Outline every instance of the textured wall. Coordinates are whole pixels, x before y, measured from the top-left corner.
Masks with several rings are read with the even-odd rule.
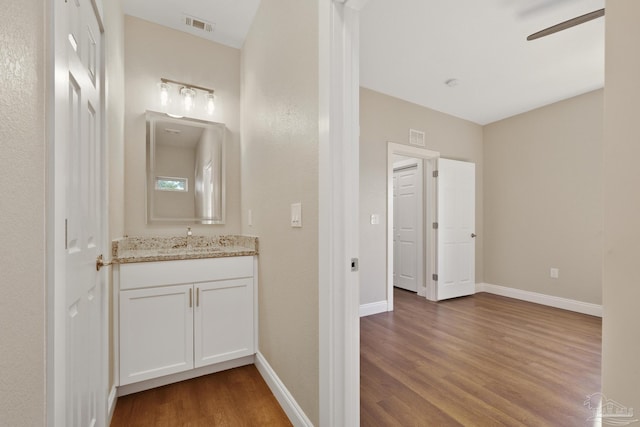
[[[603,296],[604,313],[603,328],[603,392],[607,398],[612,399],[629,408],[635,408],[635,419],[640,409],[640,334],[640,312],[638,305],[640,294],[637,271],[640,255],[640,192],[637,187],[640,182],[640,169],[637,162],[640,156],[640,52],[637,47],[640,36],[640,3],[636,0],[607,1],[606,32],[606,62],[604,126],[604,253]]]
[[[318,122],[319,115],[318,51],[318,1],[280,0],[263,0],[242,51],[242,192],[243,232],[260,236],[259,285],[259,349],[314,424],[318,425],[319,416],[318,337]],[[301,202],[303,228],[290,228],[290,203]],[[248,227],[246,213],[249,208],[253,213],[253,227]]]
[[[31,0],[20,2],[0,0],[0,141],[0,180],[2,184],[0,204],[0,289],[2,296],[0,302],[0,427],[41,426],[45,424],[45,191],[45,105],[45,7],[44,2]]]
[[[602,210],[602,150],[603,128],[603,91],[599,90],[544,107],[485,126],[484,131],[484,199],[485,219],[484,270],[487,283],[597,304],[601,304]],[[550,279],[551,267],[560,268],[559,279]]]
[[[158,86],[161,77],[207,87],[214,88],[216,95],[216,109],[211,121],[225,123],[227,130],[225,137],[226,197],[226,225],[191,225],[195,233],[200,235],[237,234],[240,230],[240,50],[226,46],[126,15],[125,22],[125,78],[126,100],[125,127],[125,233],[129,235],[182,235],[186,233],[186,225],[146,225],[145,187],[146,177],[145,110],[160,110]]]
[[[476,256],[476,282],[483,282],[483,249],[484,234],[482,230],[483,218],[483,165],[482,126],[405,101],[382,94],[362,87],[360,93],[360,255],[360,304],[367,304],[386,300],[386,236],[387,184],[386,180],[387,164],[387,142],[408,144],[409,130],[411,128],[426,132],[426,149],[439,151],[442,157],[472,162],[476,164]],[[370,225],[370,214],[380,214],[380,225]]]

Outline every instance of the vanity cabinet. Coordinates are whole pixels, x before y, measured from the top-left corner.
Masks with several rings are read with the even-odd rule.
[[[121,386],[249,356],[255,354],[255,315],[254,256],[135,263],[119,265],[119,380]]]

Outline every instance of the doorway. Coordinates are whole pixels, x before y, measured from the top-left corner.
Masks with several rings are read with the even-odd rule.
[[[436,184],[432,174],[436,169],[436,163],[440,155],[438,152],[408,145],[389,142],[387,152],[387,287],[387,311],[393,311],[394,266],[396,262],[396,255],[400,250],[394,250],[394,238],[398,241],[397,234],[394,235],[395,208],[394,197],[394,164],[398,156],[409,159],[415,164],[421,164],[422,170],[421,189],[419,190],[422,194],[422,212],[416,222],[423,237],[416,252],[420,256],[422,261],[417,273],[416,290],[417,294],[435,300],[435,285],[432,276],[436,263],[436,237],[433,231],[427,224],[433,223],[436,215]]]
[[[394,240],[393,245],[394,256],[393,273],[393,285],[398,288],[417,293],[419,283],[423,283],[423,223],[424,188],[423,160],[395,155],[393,168],[393,236]]]

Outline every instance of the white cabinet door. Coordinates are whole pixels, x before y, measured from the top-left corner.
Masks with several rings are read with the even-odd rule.
[[[253,278],[240,278],[235,279],[195,284],[195,311],[194,318],[195,340],[195,368],[254,354],[254,299]]]
[[[120,291],[120,386],[183,371],[193,368],[193,285],[178,285],[172,286]]]

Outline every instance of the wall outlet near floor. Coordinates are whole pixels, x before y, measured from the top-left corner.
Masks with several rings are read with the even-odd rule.
[[[550,271],[550,277],[556,279],[560,278],[559,277],[559,269],[557,268],[551,268]]]

